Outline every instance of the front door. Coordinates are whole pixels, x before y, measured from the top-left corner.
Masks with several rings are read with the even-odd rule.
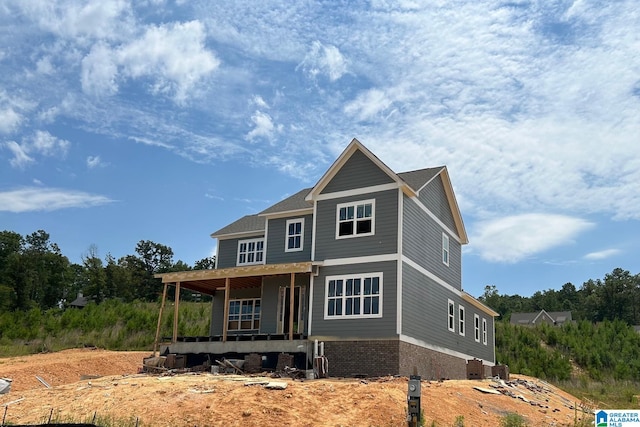
[[[279,293],[278,316],[278,333],[286,334],[289,333],[291,301],[291,288],[282,286]],[[293,314],[293,333],[302,333],[304,330],[304,289],[298,286],[294,287]]]

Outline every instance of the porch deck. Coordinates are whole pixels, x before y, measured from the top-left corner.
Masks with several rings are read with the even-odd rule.
[[[175,342],[165,342],[160,345],[160,353],[189,354],[216,354],[221,355],[231,353],[235,354],[266,353],[310,353],[313,349],[313,343],[307,339],[306,335],[294,333],[291,340],[288,334],[238,334],[236,335],[227,335],[225,342],[222,335],[187,337],[177,337]],[[165,341],[172,341],[168,337]]]

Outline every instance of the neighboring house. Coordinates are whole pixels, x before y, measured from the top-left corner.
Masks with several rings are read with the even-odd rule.
[[[510,322],[512,324],[528,326],[533,326],[545,323],[553,325],[561,325],[567,322],[572,322],[572,315],[571,311],[553,312],[546,312],[544,309],[539,312],[527,313],[511,313]]]
[[[88,303],[88,298],[83,296],[82,292],[78,292],[77,297],[76,299],[69,304],[70,307],[79,308],[84,308]]]
[[[211,234],[217,240],[217,269],[158,274],[165,286],[171,284],[213,296],[210,337],[177,337],[177,315],[172,342],[160,348],[164,352],[214,355],[281,352],[298,353],[304,366],[305,354],[312,355],[315,341],[323,342],[331,376],[409,374],[415,371],[424,378],[466,378],[466,360],[479,359],[487,366],[495,365],[494,334],[494,317],[497,313],[463,291],[461,279],[461,246],[467,243],[467,236],[446,167],[440,167],[395,173],[355,138],[317,183],[254,215],[245,216]]]

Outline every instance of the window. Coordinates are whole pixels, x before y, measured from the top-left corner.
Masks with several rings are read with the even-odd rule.
[[[335,276],[327,277],[326,283],[325,319],[342,318],[361,318],[382,317],[382,273],[372,273],[370,274],[344,276]]]
[[[261,299],[237,299],[229,301],[228,329],[229,331],[250,330],[258,330],[260,322],[260,313]]]
[[[459,334],[463,336],[465,335],[465,310],[464,306],[459,306]]]
[[[257,239],[243,240],[239,241],[238,248],[237,265],[247,265],[264,264],[264,238],[259,238]]]
[[[448,300],[448,327],[449,331],[454,332],[455,332],[455,328],[454,317],[455,316],[454,312],[455,308],[454,307],[454,303],[452,300]]]
[[[484,317],[482,320],[482,341],[484,345],[487,345],[487,321]]]
[[[374,218],[375,200],[367,200],[360,202],[337,204],[337,219],[336,238],[343,238],[365,236],[374,234]]]
[[[301,251],[303,247],[303,239],[304,223],[304,219],[294,219],[286,221],[286,231],[285,252]]]
[[[476,342],[480,342],[480,319],[478,315],[476,314],[474,314],[474,338]]]
[[[445,265],[449,266],[449,236],[444,233],[442,235],[442,261]]]

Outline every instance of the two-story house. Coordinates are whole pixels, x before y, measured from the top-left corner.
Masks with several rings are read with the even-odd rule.
[[[446,167],[439,167],[395,173],[355,138],[315,185],[297,193],[255,215],[246,216],[211,234],[218,240],[216,269],[162,274],[165,291],[168,284],[213,295],[210,337],[178,337],[176,325],[172,341],[161,350],[179,353],[222,355],[285,352],[306,356],[311,353],[315,341],[323,342],[331,376],[411,374],[416,370],[424,378],[465,378],[467,360],[480,358],[486,366],[494,366],[494,311],[463,291],[461,273],[462,245],[467,244],[467,236]]]

